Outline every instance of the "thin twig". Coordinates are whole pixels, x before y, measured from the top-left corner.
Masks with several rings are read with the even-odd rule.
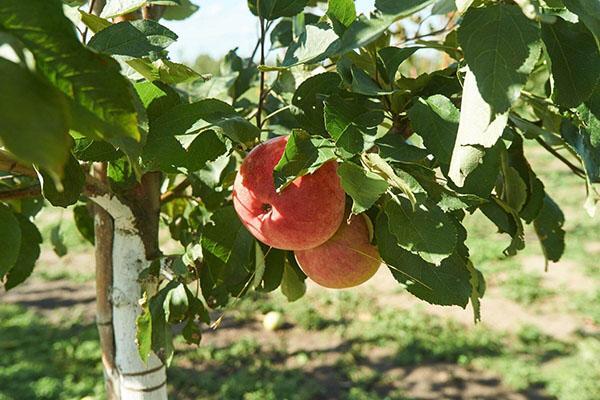
[[[450,25],[454,17],[455,13],[453,13],[449,18],[445,25],[441,28],[437,30],[427,33],[422,34],[418,34],[418,30],[416,35],[410,38],[407,38],[399,44],[401,44],[420,39],[427,37],[434,36],[450,31],[456,27],[456,24]]]
[[[262,128],[262,122],[261,117],[264,100],[265,78],[265,71],[260,70],[260,82],[259,95],[258,110],[256,116],[256,124],[259,129]],[[260,31],[260,65],[265,65],[265,50],[264,46],[265,38],[265,25],[263,17],[259,17]]]
[[[568,167],[578,176],[585,179],[586,175],[585,176],[585,171],[575,165],[570,161],[549,145],[542,139],[536,136],[535,140],[545,149],[554,156],[561,161]]]
[[[191,185],[191,181],[187,178],[186,178],[178,184],[172,189],[162,194],[160,198],[161,203],[165,203],[175,198],[179,197],[179,196],[185,189]]]
[[[253,50],[248,60],[247,67],[251,66],[261,43],[261,39],[264,35],[262,34],[261,33],[261,37],[259,37]],[[268,21],[266,25],[265,30],[265,34],[268,32],[273,22],[274,21]]]
[[[41,189],[39,183],[34,185],[8,190],[0,191],[0,200],[4,201],[9,200],[15,200],[27,198],[38,197],[41,195]]]
[[[267,115],[263,120],[263,122],[268,120],[278,114],[282,112],[291,108],[291,105],[287,105],[287,106],[282,107]]]
[[[86,27],[82,35],[82,40],[85,45],[86,42],[87,34],[89,29],[87,26]],[[90,5],[88,10],[88,14],[91,14],[93,10],[96,0],[91,0]]]
[[[9,154],[1,150],[0,151],[0,171],[17,175],[29,176],[33,177],[37,177],[37,174],[34,169],[28,166],[21,164],[17,161],[12,158]]]

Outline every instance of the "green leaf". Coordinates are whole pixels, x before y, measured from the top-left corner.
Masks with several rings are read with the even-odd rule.
[[[500,197],[509,207],[519,213],[527,200],[527,184],[521,177],[516,169],[506,165],[503,169],[503,180],[499,188],[499,193]]]
[[[110,143],[100,140],[94,140],[86,137],[76,138],[72,153],[78,160],[85,161],[113,161],[123,156],[123,153],[115,149]]]
[[[336,146],[328,139],[318,136],[311,136],[306,131],[294,129],[287,142],[284,153],[274,169],[273,175],[276,190],[281,191],[294,180],[299,177],[304,175],[311,174],[327,162],[336,158],[334,151]]]
[[[390,230],[391,222],[385,212],[380,212],[377,218],[375,226],[375,233],[380,254],[382,258],[388,266],[392,274],[397,281],[405,285],[408,291],[419,298],[433,304],[446,305],[458,305],[464,308],[468,302],[472,291],[470,280],[470,273],[464,257],[456,253],[446,259],[438,266],[428,263],[418,256],[407,251],[397,244],[397,238]]]
[[[59,207],[66,207],[76,203],[84,189],[85,179],[85,175],[79,162],[71,155],[66,163],[63,177],[57,182],[50,177],[46,172],[42,170],[38,171],[38,175],[41,185],[42,195],[53,205]]]
[[[481,212],[491,221],[496,225],[500,233],[506,233],[511,236],[511,241],[508,247],[502,252],[508,256],[512,256],[525,247],[524,232],[522,223],[517,211],[513,210],[509,206],[494,198],[493,200],[481,206],[480,207]]]
[[[575,126],[570,120],[563,120],[561,128],[561,136],[569,146],[573,149],[580,159],[584,167],[586,177],[588,194],[585,207],[590,215],[594,215],[597,203],[600,202],[600,194],[595,184],[600,183],[600,86],[588,101],[581,105],[576,109],[581,125],[580,127]]]
[[[418,203],[414,210],[409,200],[399,196],[394,196],[391,201],[386,202],[385,210],[389,223],[389,230],[396,236],[398,245],[404,249],[418,255],[426,261],[438,265],[453,253],[457,244],[457,232],[451,217],[446,214],[436,205],[428,201]]]
[[[180,284],[176,286],[168,291],[163,304],[165,319],[170,323],[180,323],[186,316],[189,306],[188,296],[184,284]]]
[[[481,320],[480,304],[480,300],[483,296],[486,288],[485,281],[482,273],[474,267],[470,259],[467,263],[467,267],[471,275],[470,281],[472,289],[470,300],[473,308],[474,318],[475,324]]]
[[[564,120],[561,126],[561,136],[567,143],[577,154],[582,161],[587,178],[592,183],[596,183],[600,182],[600,88],[598,88],[591,99],[577,108],[577,113],[583,125],[578,127],[568,120]]]
[[[253,143],[259,134],[259,130],[236,111],[233,107],[226,103],[215,99],[206,99],[190,104],[183,104],[172,108],[168,115],[156,120],[153,128],[160,130],[169,129],[175,134],[182,134],[209,128],[225,135],[235,142],[247,145]]]
[[[79,10],[81,17],[82,22],[94,33],[96,33],[106,28],[111,27],[112,23],[106,19],[93,14],[88,13],[81,10]]]
[[[546,261],[546,266],[549,261],[557,262],[561,257],[565,248],[565,243],[564,239],[565,233],[564,229],[562,228],[565,221],[563,213],[557,204],[547,195],[544,198],[543,207],[534,222],[534,227],[542,248]]]
[[[128,13],[132,12],[137,10],[146,4],[147,0],[107,0],[105,6],[102,11],[101,16],[104,18],[111,18]]]
[[[408,114],[414,131],[422,138],[426,149],[431,152],[439,163],[442,171],[445,175],[449,174],[451,159],[456,140],[460,117],[459,112],[449,99],[441,95],[434,95],[425,99],[419,98],[409,110]],[[499,150],[501,146],[498,144],[490,149],[475,153],[479,158],[474,161],[470,174],[466,176],[462,187],[456,189],[463,193],[470,193],[483,197],[487,197],[495,184],[500,159]],[[477,152],[477,147],[472,150]],[[420,156],[419,152],[415,156]]]
[[[148,308],[144,307],[141,314],[136,318],[136,343],[138,348],[138,352],[142,360],[146,362],[149,355],[152,349],[152,316]]]
[[[519,212],[521,218],[528,223],[532,222],[537,216],[542,208],[545,195],[544,185],[537,177],[524,155],[523,144],[521,140],[513,142],[508,150],[508,165],[510,169],[516,171],[525,186],[526,194],[525,202]]]
[[[195,13],[200,7],[194,4],[189,0],[179,0],[179,5],[175,6],[171,6],[166,8],[162,18],[166,20],[182,20],[186,19]]]
[[[477,86],[482,97],[491,107],[493,115],[507,111],[513,102],[518,99],[521,89],[525,83],[529,74],[533,69],[541,51],[540,33],[539,24],[525,17],[517,6],[499,4],[480,8],[470,8],[466,13],[458,31],[458,39],[464,52],[464,57],[471,70],[477,79]]]
[[[271,49],[277,49],[287,47],[293,42],[292,21],[288,19],[281,19],[278,23],[272,30],[271,28],[270,37]]]
[[[298,267],[287,261],[284,266],[283,275],[281,283],[281,291],[290,303],[302,297],[306,291],[305,277],[303,275],[298,269]]]
[[[413,14],[432,4],[436,0],[408,0],[404,1],[390,0],[377,0],[375,3],[376,8],[382,12],[378,16],[368,19],[362,15],[357,18],[348,28],[341,37],[335,49],[335,55],[339,55],[360,47],[364,47],[376,39],[392,24],[400,19]]]
[[[56,177],[61,176],[68,157],[72,140],[68,134],[69,124],[69,115],[67,102],[62,94],[42,80],[22,67],[0,57],[0,125],[0,140],[3,146],[18,158],[26,162],[35,163],[50,171]]]
[[[266,251],[265,258],[265,270],[261,281],[256,290],[263,292],[270,292],[279,287],[282,281],[285,266],[286,252],[282,250],[270,248]]]
[[[148,349],[148,340],[151,344],[151,350],[167,364],[173,353],[171,327],[167,322],[165,314],[165,303],[167,296],[179,283],[175,281],[170,281],[153,296],[148,301],[148,306],[141,315],[148,314],[145,318],[140,316],[136,322],[137,326],[142,329],[142,333],[138,332],[137,340],[139,353],[142,360],[146,360],[150,353]]]
[[[428,156],[431,153],[425,149],[407,143],[405,139],[399,135],[395,135],[387,134],[375,142],[379,149],[379,155],[385,160],[390,163],[429,164]]]
[[[374,80],[363,70],[359,68],[352,64],[351,69],[351,73],[352,79],[351,90],[352,92],[374,97],[391,94],[395,92],[392,90],[386,90],[382,89],[378,83]]]
[[[600,52],[594,37],[583,23],[571,23],[557,17],[555,24],[542,24],[542,36],[550,57],[554,81],[553,98],[555,102],[566,107],[575,107],[590,97],[600,76]]]
[[[195,71],[191,68],[184,64],[176,63],[163,58],[153,61],[148,58],[142,58],[138,59],[131,59],[126,61],[127,64],[150,82],[158,81],[172,85],[198,79],[209,80],[209,76],[202,75]]]
[[[91,38],[87,45],[91,48],[101,53],[139,58],[162,51],[177,39],[177,35],[167,28],[152,20],[141,20],[137,21],[125,21],[114,24],[100,31]]]
[[[184,288],[187,294],[188,298],[189,308],[189,312],[193,315],[197,316],[200,321],[209,324],[210,322],[210,316],[204,304],[198,297],[199,293],[195,294],[190,291],[187,286],[184,285]]]
[[[94,220],[93,216],[88,209],[88,206],[84,205],[78,205],[73,208],[73,215],[75,224],[79,232],[83,238],[93,245],[95,244],[94,225]]]
[[[187,321],[182,331],[182,335],[188,344],[194,344],[198,345],[201,341],[202,336],[202,332],[198,324],[194,321],[193,317],[187,320]]]
[[[154,168],[172,170],[177,167],[185,167],[195,170],[200,168],[206,162],[215,159],[226,151],[226,147],[217,134],[222,134],[239,143],[249,145],[258,137],[259,130],[239,114],[230,105],[215,99],[207,99],[189,104],[182,104],[171,108],[168,113],[160,115],[153,121],[142,157],[150,168]]]
[[[378,175],[365,170],[361,167],[351,162],[344,162],[338,166],[337,172],[341,179],[341,183],[344,190],[353,200],[352,213],[359,214],[371,208],[381,195],[386,192],[389,187],[388,183]]]
[[[332,72],[327,72],[310,77],[300,84],[293,96],[292,103],[297,109],[295,116],[298,121],[304,129],[314,134],[328,135],[324,125],[323,109],[324,109],[323,101],[326,96],[335,92],[338,88],[341,82],[340,76],[336,73]]]
[[[67,254],[68,250],[64,242],[64,238],[61,229],[61,223],[58,223],[51,228],[50,235],[50,242],[53,248],[54,253],[61,258]]]
[[[413,191],[413,187],[402,177],[398,176],[393,168],[377,153],[363,153],[362,159],[363,164],[372,172],[382,177],[393,187],[401,191],[408,199],[413,207],[416,205],[416,200]]]
[[[107,174],[109,184],[111,188],[116,191],[123,191],[132,189],[137,182],[137,179],[131,164],[124,157],[108,163]]]
[[[465,76],[459,125],[448,174],[452,181],[459,187],[464,186],[467,178],[481,163],[487,152],[497,143],[503,132],[508,120],[508,113],[500,114],[494,114],[492,108],[482,97],[477,87],[478,85],[476,76],[469,70]]]
[[[408,113],[414,132],[421,136],[426,149],[430,151],[441,165],[442,170],[447,175],[452,155],[452,151],[456,137],[460,112],[447,97],[440,95],[435,95],[425,99],[419,98],[409,110]]]
[[[354,0],[329,0],[326,15],[331,19],[334,29],[338,34],[342,34],[345,30],[356,18],[356,10]]]
[[[325,102],[324,115],[326,129],[330,136],[336,141],[336,145],[351,155],[356,154],[365,150],[372,145],[376,134],[378,125],[383,122],[384,116],[381,105],[363,96],[350,94],[346,92],[340,92],[328,97]]]
[[[378,51],[378,60],[377,67],[379,70],[383,79],[388,83],[393,83],[397,72],[400,65],[419,49],[419,47],[411,47],[401,48],[392,46],[394,47],[384,47]]]
[[[268,20],[273,20],[282,17],[291,17],[301,12],[308,4],[309,0],[248,0],[248,6],[251,12],[255,15],[260,16]]]
[[[42,242],[42,237],[36,226],[30,220],[23,216],[17,215],[18,222],[20,227],[21,235],[21,242],[19,248],[19,255],[13,267],[8,272],[5,284],[5,289],[9,290],[17,286],[26,280],[32,273],[36,262],[40,254],[40,245]]]
[[[0,247],[0,279],[13,268],[19,257],[22,238],[22,232],[20,222],[6,205],[0,204],[0,243],[3,243]]]
[[[334,43],[338,38],[337,34],[331,29],[313,25],[307,25],[304,32],[299,36],[298,40],[289,45],[281,66],[290,67],[302,64],[313,64],[323,60],[325,55],[330,53]]]
[[[78,39],[71,23],[63,14],[61,1],[55,0],[31,0],[25,3],[19,0],[4,0],[0,13],[0,31],[8,32],[18,38],[35,56],[37,70],[72,100],[73,105],[71,111],[74,127],[87,136],[94,135],[107,140],[130,155],[138,155],[141,145],[142,135],[138,127],[139,123],[135,96],[127,79],[121,75],[118,63],[109,57],[94,52],[84,47]],[[93,125],[96,129],[91,131],[87,130]]]
[[[201,241],[206,267],[201,270],[201,283],[203,293],[208,302],[212,296],[223,297],[217,300],[218,304],[225,303],[227,294],[231,294],[237,297],[243,294],[250,286],[249,280],[254,271],[255,255],[254,239],[241,223],[233,207],[228,206],[219,209],[212,215],[212,224],[205,225],[202,235]]]
[[[148,81],[136,83],[134,86],[137,93],[143,105],[147,110],[148,117],[151,125],[155,119],[169,111],[175,106],[181,104],[181,99],[177,91],[165,84],[160,82],[149,82]]]
[[[259,242],[255,242],[255,269],[254,276],[252,282],[252,288],[256,288],[259,287],[263,279],[266,267],[265,255]]]
[[[600,3],[596,0],[563,0],[563,2],[569,10],[577,15],[580,19],[594,35],[598,46],[600,46]]]

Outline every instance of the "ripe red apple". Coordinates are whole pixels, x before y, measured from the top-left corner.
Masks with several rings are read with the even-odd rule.
[[[244,160],[234,182],[233,193],[233,204],[243,224],[258,239],[271,247],[288,250],[302,250],[318,246],[328,240],[336,231],[344,218],[345,196],[336,172],[338,163],[331,161],[326,163],[313,173],[296,179],[279,193],[275,192],[273,170],[283,154],[287,141],[287,137],[281,136],[264,142],[251,151]]]
[[[381,261],[377,248],[370,243],[370,230],[366,215],[356,215],[351,218],[349,223],[344,221],[332,238],[323,244],[315,248],[295,252],[296,260],[306,275],[319,285],[329,288],[344,288],[353,287],[363,283],[373,276],[379,268]]]

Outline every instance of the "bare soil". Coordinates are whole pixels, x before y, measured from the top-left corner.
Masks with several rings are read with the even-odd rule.
[[[489,372],[473,369],[450,363],[439,363],[400,367],[391,362],[385,349],[375,349],[368,354],[367,364],[387,377],[390,387],[402,389],[406,395],[416,399],[550,399],[540,391],[517,392],[504,386],[498,377]],[[339,336],[330,332],[308,331],[292,326],[276,332],[265,331],[259,321],[237,323],[226,318],[218,329],[205,331],[203,343],[225,348],[245,336],[271,347],[286,349],[288,354],[317,352],[322,355],[315,360],[309,359],[302,369],[325,383],[332,377],[336,367],[335,360],[348,351],[348,344]],[[561,311],[555,300],[531,308],[525,307],[503,297],[497,287],[491,287],[483,301],[482,308],[483,323],[495,330],[510,332],[526,323],[535,325],[546,334],[562,339],[568,338],[583,329],[598,334],[600,329],[577,315]],[[95,289],[93,282],[78,283],[65,279],[49,281],[34,277],[25,284],[9,292],[0,292],[0,301],[20,304],[33,309],[54,322],[58,322],[66,316],[80,316],[84,322],[93,322]],[[365,293],[380,293],[377,298],[381,305],[402,308],[421,307],[425,312],[445,318],[451,318],[466,325],[473,324],[472,310],[468,308],[431,306],[399,290],[397,284],[388,276],[389,272],[383,267],[373,279],[359,289]],[[594,283],[576,270],[570,260],[552,265],[551,273],[545,275],[544,284],[559,290],[563,288],[585,291],[594,289]],[[93,271],[91,255],[74,254],[65,259],[59,259],[50,251],[44,251],[38,268],[47,270],[59,263],[73,273],[89,273]],[[524,259],[523,266],[525,270],[538,269],[544,264],[541,258],[533,257]],[[309,285],[309,292],[323,290],[313,285]],[[293,366],[294,356],[285,361]],[[332,387],[332,398],[336,398],[336,392]]]

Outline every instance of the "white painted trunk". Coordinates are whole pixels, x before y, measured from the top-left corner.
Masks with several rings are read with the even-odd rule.
[[[114,218],[114,230],[112,260],[113,268],[112,301],[114,339],[115,339],[115,365],[117,370],[110,373],[118,379],[119,400],[167,400],[166,381],[166,368],[155,354],[151,354],[147,363],[143,362],[139,355],[136,343],[136,319],[141,311],[139,300],[141,293],[141,288],[138,280],[139,274],[143,269],[149,266],[149,262],[146,258],[144,244],[134,222],[135,218],[130,209],[116,198],[107,195],[93,198],[95,202],[106,210]]]

